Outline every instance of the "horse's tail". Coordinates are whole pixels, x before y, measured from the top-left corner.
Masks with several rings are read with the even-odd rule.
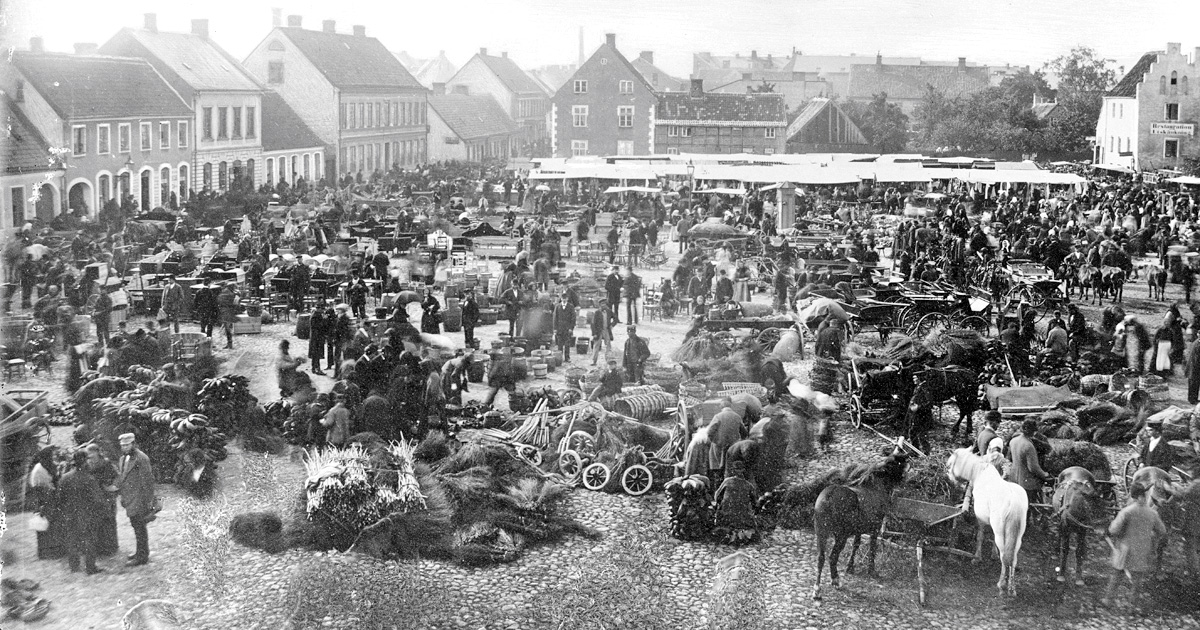
[[[1003,564],[1015,568],[1017,559],[1022,543],[1023,536],[1027,528],[1028,498],[1024,490],[1015,484],[1009,483],[1011,492],[1011,498],[1000,514],[1001,523],[999,528],[993,527],[995,531],[997,544]]]

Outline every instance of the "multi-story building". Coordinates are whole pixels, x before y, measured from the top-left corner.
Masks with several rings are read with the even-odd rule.
[[[351,34],[337,32],[335,21],[325,20],[321,31],[303,29],[301,16],[291,15],[285,27],[274,27],[244,61],[245,68],[272,91],[276,91],[330,149],[324,156],[323,172],[339,175],[368,176],[377,171],[383,172],[394,166],[410,167],[427,161],[427,91],[377,38],[366,36],[365,27],[356,25]]]
[[[445,85],[435,84],[433,93],[429,98],[430,125],[429,140],[429,160],[434,161],[456,160],[478,162],[492,158],[509,159],[517,148],[521,135],[521,127],[511,119],[500,104],[489,94],[474,95],[463,93],[445,94]],[[462,92],[466,91],[465,86],[460,86]]]
[[[147,13],[142,29],[124,28],[99,49],[104,54],[143,58],[156,68],[194,112],[190,130],[192,159],[191,185],[192,189],[224,191],[236,185],[257,186],[261,184],[262,141],[260,131],[262,127],[262,88],[238,62],[209,38],[209,24],[207,19],[192,20],[190,33],[159,32],[155,13]]]
[[[607,33],[606,40],[557,91],[552,99],[551,130],[554,157],[565,157],[589,155],[645,155],[654,150],[655,115],[658,99],[653,88],[616,47],[616,35]]]
[[[293,187],[301,178],[310,184],[321,177],[326,145],[295,112],[280,95],[267,90],[263,96],[263,128],[262,133],[264,170],[263,175],[265,183],[275,187],[282,180]]]
[[[1181,43],[1168,43],[1166,50],[1146,53],[1104,97],[1096,131],[1095,162],[1102,165],[1111,165],[1146,171],[1181,167],[1187,158],[1200,157],[1200,140],[1196,136],[1197,122],[1200,118],[1200,78],[1197,66],[1200,61],[1200,46],[1191,59],[1181,52]]]
[[[79,46],[84,55],[44,52],[36,37],[28,51],[14,51],[3,85],[18,108],[59,157],[65,172],[59,190],[65,191],[65,199],[56,200],[56,214],[65,209],[80,211],[94,217],[107,200],[131,195],[143,211],[185,199],[190,175],[193,143],[190,127],[193,111],[157,70],[144,59],[93,55],[94,46]],[[39,206],[39,218],[46,219],[44,207]]]
[[[60,186],[66,174],[62,161],[51,150],[49,144],[7,95],[0,100],[5,132],[0,134],[0,161],[3,165],[0,175],[0,189],[3,193],[3,206],[0,210],[0,230],[18,229],[35,217],[47,222],[57,214],[61,197]]]
[[[732,94],[704,92],[702,79],[692,79],[689,92],[662,93],[658,95],[658,104],[654,121],[654,154],[702,153],[747,153],[772,154],[784,152],[788,122],[783,96],[776,94]]]
[[[549,109],[549,98],[538,83],[503,52],[498,56],[488,54],[487,48],[481,48],[446,84],[447,90],[454,92],[465,86],[472,95],[487,94],[503,107],[508,116],[521,127],[522,154],[540,154],[548,148],[547,116]]]
[[[849,87],[845,95],[848,100],[869,101],[879,94],[886,94],[888,102],[896,104],[911,117],[931,88],[949,99],[970,95],[990,87],[989,67],[968,64],[965,58],[959,58],[957,65],[909,65],[885,64],[881,56],[877,56],[875,65],[857,64],[850,67]]]

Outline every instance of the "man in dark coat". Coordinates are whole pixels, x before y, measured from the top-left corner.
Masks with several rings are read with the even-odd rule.
[[[478,324],[480,317],[480,310],[473,291],[467,290],[465,299],[461,308],[461,319],[464,336],[464,345],[468,348],[473,348],[475,343],[474,330]]]
[[[215,287],[205,283],[196,292],[194,299],[193,308],[200,325],[200,332],[211,338],[214,325],[219,318],[219,310],[217,304],[217,295]]]
[[[325,309],[319,304],[311,313],[309,321],[309,335],[308,354],[314,374],[322,375],[326,373],[321,369],[321,362],[324,357],[326,337],[333,322],[327,322],[325,316]]]
[[[1001,415],[998,411],[992,410],[986,413],[984,426],[977,435],[975,446],[976,453],[982,457],[987,455],[990,442],[998,436],[997,433],[1001,420]]]
[[[650,358],[650,352],[647,341],[637,335],[635,326],[631,325],[627,327],[628,337],[624,346],[623,361],[623,366],[626,372],[626,380],[633,383],[643,384],[645,362]]]
[[[386,440],[393,439],[392,425],[392,410],[389,401],[381,394],[379,389],[372,389],[370,393],[362,403],[358,414],[359,424],[363,431],[373,432]]]
[[[65,539],[67,545],[69,565],[72,572],[79,572],[80,558],[84,559],[84,567],[86,574],[91,575],[103,571],[96,566],[96,534],[98,530],[99,520],[106,510],[103,492],[99,484],[88,470],[86,452],[80,450],[73,455],[73,469],[63,476],[60,481],[59,490],[63,519]]]
[[[307,294],[309,289],[311,277],[311,271],[307,265],[297,263],[293,268],[290,279],[289,290],[293,309],[299,310],[304,308],[304,298]]]
[[[217,297],[218,312],[227,341],[226,349],[233,349],[233,329],[236,318],[237,302],[238,298],[231,284],[226,284],[220,291]]]
[[[1200,336],[1188,347],[1186,358],[1186,372],[1188,381],[1187,388],[1187,399],[1190,404],[1197,404],[1200,400]]]
[[[180,330],[179,323],[179,319],[184,307],[185,297],[183,289],[173,275],[168,277],[167,286],[164,288],[161,303],[161,309],[166,316],[166,319],[174,324],[174,332],[178,334]]]
[[[1150,435],[1141,448],[1140,455],[1142,467],[1156,467],[1170,473],[1175,465],[1175,453],[1174,449],[1163,436],[1161,419],[1149,420],[1146,425]]]
[[[110,339],[109,332],[110,318],[113,307],[112,301],[104,287],[99,287],[96,300],[93,311],[92,317],[95,325],[97,337],[101,344],[108,347]]]
[[[576,322],[576,312],[569,302],[567,294],[563,293],[555,307],[552,316],[552,321],[556,344],[562,353],[564,362],[569,362],[571,348],[574,342],[573,332]]]
[[[627,324],[635,324],[639,323],[637,303],[641,296],[642,286],[642,281],[641,277],[635,274],[631,265],[627,269],[627,274],[623,281],[623,289],[626,299],[626,304]]]
[[[727,397],[721,400],[722,409],[714,415],[707,428],[710,446],[708,467],[710,479],[714,480],[723,478],[725,470],[726,455],[732,446],[743,438],[743,418],[732,409],[732,400]]]
[[[134,434],[130,433],[118,436],[123,454],[120,461],[118,484],[121,501],[135,534],[136,544],[136,552],[128,558],[130,567],[149,563],[148,523],[155,519],[159,508],[155,493],[155,479],[149,457],[137,448]]]
[[[623,281],[619,273],[619,268],[614,265],[611,270],[605,281],[605,287],[606,297],[612,317],[612,324],[619,324],[619,308]]]
[[[614,224],[607,235],[607,241],[609,248],[609,262],[614,264],[618,250],[620,235],[619,228]]]
[[[717,280],[714,294],[715,300],[718,304],[724,303],[728,300],[733,298],[734,292],[733,282],[728,276],[727,271],[723,269],[719,273],[719,279]]]

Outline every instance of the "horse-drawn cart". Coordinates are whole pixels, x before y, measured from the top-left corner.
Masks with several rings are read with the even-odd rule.
[[[961,517],[969,513],[960,506],[951,506],[905,498],[893,498],[880,527],[880,540],[895,547],[915,550],[917,571],[918,601],[923,607],[927,601],[927,582],[924,559],[926,551],[937,551],[966,558],[975,558],[973,553],[953,547],[957,531],[963,521]],[[904,525],[892,527],[898,520]]]

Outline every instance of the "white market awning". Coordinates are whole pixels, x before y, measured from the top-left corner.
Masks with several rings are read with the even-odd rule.
[[[632,192],[641,193],[660,193],[663,191],[659,188],[632,186],[623,187],[617,186],[609,186],[604,192],[605,194],[614,193]]]
[[[1188,176],[1181,176],[1177,177],[1171,178],[1166,181],[1173,183],[1189,185],[1200,185],[1200,177]]]
[[[693,191],[699,194],[715,194],[738,195],[744,195],[748,192],[743,188],[714,188],[712,189],[699,190]]]

